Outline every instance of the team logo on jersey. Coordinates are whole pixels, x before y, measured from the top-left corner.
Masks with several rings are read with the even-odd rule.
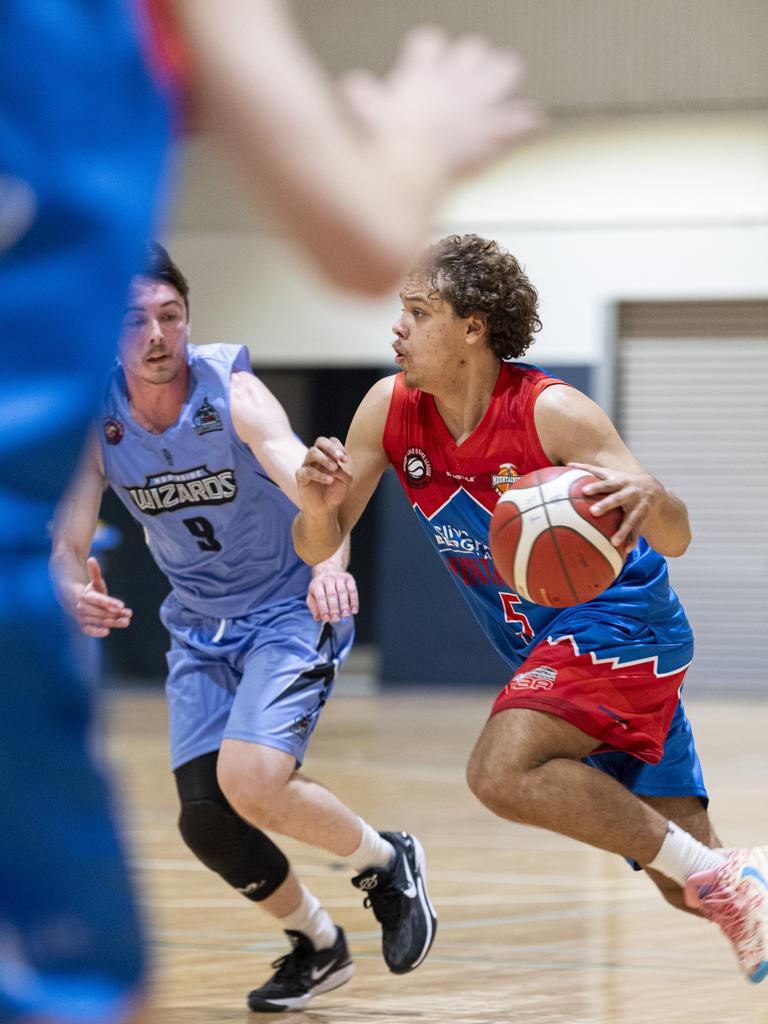
[[[449,525],[432,522],[435,542],[440,550],[462,553],[477,557],[490,559],[491,555],[488,545],[469,534],[466,530]]]
[[[120,421],[113,417],[104,417],[103,426],[106,443],[110,445],[118,445],[124,437],[124,426]]]
[[[210,471],[206,465],[184,471],[156,474],[146,477],[144,486],[125,488],[139,512],[153,516],[194,506],[219,505],[233,501],[237,493],[237,484],[233,469],[226,469],[215,472]]]
[[[206,397],[201,405],[195,412],[193,416],[194,429],[198,435],[203,435],[210,432],[217,431],[221,431],[223,427],[221,419],[216,409],[211,405]]]
[[[427,454],[419,448],[411,447],[406,451],[402,464],[404,472],[410,486],[419,489],[425,487],[430,483],[432,476],[432,464]]]
[[[546,666],[538,666],[528,671],[516,674],[507,685],[506,690],[552,690],[557,676],[557,670]]]
[[[303,716],[297,717],[289,727],[290,731],[295,735],[301,739],[305,739],[310,732],[311,724],[311,718],[308,714]]]
[[[521,476],[520,472],[514,464],[510,463],[505,463],[500,465],[499,469],[497,473],[492,474],[491,479],[492,485],[495,491],[500,495],[504,494]]]

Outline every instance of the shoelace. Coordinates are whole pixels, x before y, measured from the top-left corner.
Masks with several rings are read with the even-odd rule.
[[[375,917],[385,929],[393,929],[399,925],[404,915],[406,900],[397,888],[388,888],[366,896],[363,902],[363,906],[368,909],[372,909]]]
[[[710,906],[715,911],[717,922],[729,938],[736,940],[742,937],[745,930],[745,917],[744,908],[738,906],[732,898],[731,893],[724,892],[711,901]],[[715,910],[713,903],[717,905]]]
[[[282,980],[280,981],[300,979],[303,973],[305,973],[309,964],[309,957],[298,949],[295,949],[290,952],[280,957],[270,965],[277,970],[273,980]]]
[[[754,922],[750,928],[748,913],[754,900],[747,900],[737,892],[733,885],[724,884],[706,900],[703,908],[707,916],[711,915],[731,941],[736,945],[740,960],[746,964],[751,959],[760,960],[759,939],[760,930],[758,924]]]

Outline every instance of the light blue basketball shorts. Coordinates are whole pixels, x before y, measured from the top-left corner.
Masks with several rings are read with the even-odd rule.
[[[291,598],[248,615],[225,620],[202,616],[185,608],[171,593],[162,606],[161,618],[171,636],[166,687],[170,720],[170,746],[172,770],[200,756],[219,749],[224,738],[243,740],[288,752],[300,766],[323,707],[331,695],[336,674],[350,651],[354,636],[354,623],[350,617],[335,625],[315,622],[302,598]]]

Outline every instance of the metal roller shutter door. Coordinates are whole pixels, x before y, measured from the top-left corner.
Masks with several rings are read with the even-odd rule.
[[[688,504],[694,540],[683,559],[670,559],[670,576],[689,614],[696,638],[696,656],[686,686],[699,691],[768,693],[768,377],[768,302],[649,303],[625,304],[620,307],[616,368],[616,421],[625,440],[644,466]]]

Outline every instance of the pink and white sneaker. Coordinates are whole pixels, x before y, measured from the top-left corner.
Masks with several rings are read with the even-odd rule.
[[[700,910],[705,917],[719,925],[734,946],[741,971],[753,983],[758,983],[768,976],[768,847],[757,847],[750,849],[737,849],[720,851],[729,859],[721,868],[697,873],[689,877],[684,888],[684,897],[688,906]]]

